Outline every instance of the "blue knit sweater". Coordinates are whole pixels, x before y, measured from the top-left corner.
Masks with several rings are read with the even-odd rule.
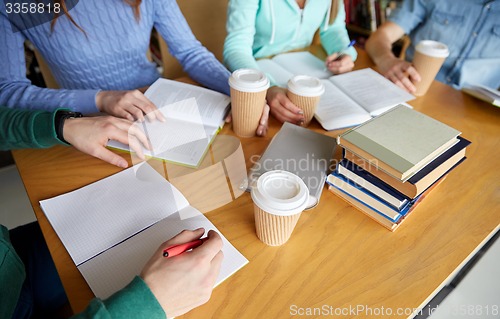
[[[135,20],[132,8],[122,0],[87,0],[79,2],[69,13],[85,33],[78,30],[65,15],[58,19],[52,33],[50,29],[50,22],[19,32],[13,32],[7,17],[4,1],[0,1],[0,105],[23,108],[53,110],[59,107],[65,107],[85,113],[97,112],[95,97],[99,90],[126,90],[135,89],[152,84],[160,76],[153,63],[147,60],[146,53],[150,40],[151,31],[154,26],[166,41],[173,56],[177,58],[190,77],[206,87],[229,94],[228,78],[230,73],[194,37],[175,0],[143,0],[140,6],[140,21]],[[25,40],[31,41],[44,57],[61,88],[57,90],[36,87],[27,80],[23,44]]]

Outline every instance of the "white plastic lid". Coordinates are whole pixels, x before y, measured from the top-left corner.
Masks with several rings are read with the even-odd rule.
[[[256,69],[238,69],[233,72],[229,79],[229,85],[233,88],[239,91],[248,92],[260,92],[269,88],[270,84],[269,80],[265,74],[261,71]]]
[[[320,96],[324,93],[325,89],[323,83],[317,78],[305,75],[297,75],[293,77],[288,81],[288,90],[295,94],[308,97],[313,97]]]
[[[255,204],[263,210],[273,215],[286,216],[294,215],[303,211],[309,203],[309,191],[303,180],[296,175],[287,171],[275,170],[264,173],[258,178],[256,187],[252,187],[251,196]]]
[[[430,56],[440,58],[445,58],[449,56],[449,51],[448,47],[444,44],[443,43],[431,40],[423,40],[418,43],[415,49],[421,53]]]

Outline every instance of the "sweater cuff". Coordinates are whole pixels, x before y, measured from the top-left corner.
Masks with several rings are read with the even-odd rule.
[[[57,144],[65,144],[57,138],[54,119],[55,115],[58,110],[51,112],[37,112],[33,117],[33,135],[32,140],[36,141],[38,147],[47,148]]]
[[[136,276],[131,283],[121,290],[116,293],[106,300],[104,302],[112,318],[121,318],[150,319],[161,318],[165,319],[166,315],[163,309],[149,288],[140,277]]]
[[[101,90],[80,90],[75,93],[73,104],[73,111],[77,111],[82,113],[86,115],[99,112],[96,103],[96,96]]]

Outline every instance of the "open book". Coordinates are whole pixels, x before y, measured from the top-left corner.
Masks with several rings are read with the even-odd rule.
[[[466,84],[462,89],[464,92],[486,102],[494,105],[500,107],[500,91],[487,87],[483,85],[470,85]]]
[[[285,53],[274,56],[272,59],[261,59],[257,61],[259,68],[264,72],[272,77],[276,85],[286,88],[288,80],[295,75],[307,75],[316,77],[322,79],[326,79],[333,75],[333,74],[325,68],[325,63],[313,55],[309,52],[292,52],[290,53]]]
[[[414,99],[414,96],[408,93],[372,69],[367,68],[331,77],[327,80],[322,81],[325,86],[325,93],[321,98],[316,111],[315,117],[322,126],[327,130],[333,130],[357,125],[385,112],[401,103]]]
[[[230,98],[223,94],[204,88],[180,82],[163,79],[159,79],[146,91],[145,96],[151,100],[159,109],[166,119],[166,122],[155,121],[151,122],[134,123],[145,132],[150,141],[151,150],[144,149],[144,153],[149,156],[192,167],[197,167],[203,158],[211,143],[224,124],[224,119],[230,107]],[[128,146],[115,141],[110,141],[107,146],[125,150],[129,150]]]
[[[190,205],[181,193],[147,163],[143,163],[79,189],[50,199],[40,201],[41,207],[50,223],[61,240],[79,270],[96,296],[103,299],[124,287],[137,275],[161,244],[184,229],[195,229],[203,226],[206,231],[212,229],[217,231],[216,227],[202,214]],[[220,283],[247,263],[247,259],[232,246],[222,234],[224,258],[216,284]]]

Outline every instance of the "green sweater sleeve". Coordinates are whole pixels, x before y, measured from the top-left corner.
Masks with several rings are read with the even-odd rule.
[[[12,246],[10,242],[8,230],[2,225],[0,225],[0,318],[11,318],[17,304],[25,277],[25,272],[24,265]]]
[[[57,138],[54,121],[54,117],[57,110],[52,112],[45,111],[18,109],[13,109],[4,107],[0,107],[0,137],[0,149],[4,150],[24,148],[46,148],[58,144],[65,144]]]
[[[320,37],[322,45],[328,55],[338,52],[342,51],[346,54],[350,55],[353,61],[355,61],[357,57],[357,53],[353,46],[346,50],[346,47],[350,44],[350,39],[346,28],[345,21],[346,17],[344,3],[343,1],[338,1],[339,6],[337,15],[333,23],[325,29],[321,28],[320,31]]]
[[[166,318],[166,314],[151,291],[141,278],[136,276],[130,284],[107,299],[103,301],[97,298],[92,300],[88,307],[81,313],[72,317],[72,319],[105,319],[118,318],[125,319],[129,318],[134,319],[147,319]]]

